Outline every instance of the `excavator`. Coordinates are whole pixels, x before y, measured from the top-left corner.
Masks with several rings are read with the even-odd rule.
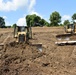
[[[76,23],[72,23],[74,24],[69,24],[64,27],[65,33],[64,34],[60,34],[56,35],[57,42],[55,42],[55,44],[60,45],[72,45],[76,44]]]

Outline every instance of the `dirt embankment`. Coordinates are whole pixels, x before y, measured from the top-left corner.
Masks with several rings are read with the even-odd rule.
[[[14,43],[9,43],[12,39],[13,41],[13,37],[11,39],[11,36],[7,42],[8,43],[3,50],[0,50],[0,75],[76,75],[76,48],[74,44],[74,46],[68,45],[70,46],[59,46],[55,45],[56,38],[55,37],[57,34],[64,33],[64,32],[63,28],[55,27],[47,28],[49,27],[43,27],[39,28],[40,27],[36,28],[32,28],[33,30],[33,39],[29,41],[37,43],[42,43],[43,45],[43,50],[41,51],[36,47],[38,46],[34,46],[25,44],[19,44],[12,42]],[[10,35],[9,34],[12,36],[13,36],[12,29],[7,29],[6,33],[8,30],[12,31],[6,35]],[[5,33],[2,34],[2,37],[4,37]],[[0,39],[1,41],[3,38]]]

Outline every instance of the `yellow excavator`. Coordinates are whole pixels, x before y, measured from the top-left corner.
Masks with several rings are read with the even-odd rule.
[[[70,45],[75,44],[76,44],[76,23],[72,23],[74,24],[69,24],[64,27],[65,31],[65,33],[63,34],[56,35],[57,41],[56,43],[55,41],[55,44],[60,45],[65,45],[72,44]]]
[[[32,32],[31,27],[25,26],[15,26],[14,29],[14,37],[16,42],[22,42],[20,43],[27,42],[28,42],[29,39],[32,38]]]

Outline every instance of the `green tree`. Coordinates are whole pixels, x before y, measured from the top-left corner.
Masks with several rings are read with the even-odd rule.
[[[26,17],[26,20],[27,26],[43,26],[47,24],[48,26],[49,23],[44,19],[39,16],[38,16],[35,14],[31,15],[27,15]]]
[[[41,19],[40,22],[41,25],[44,26],[46,25],[46,20],[45,19]]]
[[[45,25],[45,26],[50,27],[50,22],[49,24],[46,20]]]
[[[62,22],[61,24],[60,22],[59,26],[63,26]]]
[[[35,14],[31,15],[27,15],[26,17],[26,20],[27,26],[33,26],[37,24],[38,23],[40,23],[41,17],[40,17]]]
[[[69,20],[65,20],[63,24],[66,25],[70,24]]]
[[[72,16],[72,20],[76,20],[76,14],[75,12]]]
[[[50,25],[54,26],[58,26],[61,21],[61,17],[59,13],[59,12],[56,11],[54,12],[50,15],[50,20],[49,18],[50,22]]]
[[[0,28],[4,28],[5,26],[5,21],[3,17],[0,17]]]
[[[17,25],[18,24],[13,24],[12,26],[14,29]]]

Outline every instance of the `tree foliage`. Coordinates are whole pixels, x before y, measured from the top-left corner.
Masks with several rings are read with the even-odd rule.
[[[75,12],[72,16],[72,20],[76,20],[76,14]]]
[[[27,26],[34,26],[35,23],[39,23],[39,21],[41,18],[40,17],[35,15],[35,14],[31,15],[27,15],[26,17],[26,20]]]
[[[54,12],[50,15],[50,22],[51,24],[50,25],[54,26],[58,26],[61,21],[61,17],[59,13],[59,12],[56,11]]]
[[[38,16],[35,14],[31,15],[27,15],[26,17],[26,20],[27,26],[44,26],[45,25],[47,21],[43,19],[39,16]]]
[[[0,17],[0,28],[4,28],[5,26],[5,21],[3,17]]]
[[[13,24],[12,26],[14,29],[17,25],[18,24]]]
[[[70,24],[69,20],[65,20],[63,24],[66,25]]]

